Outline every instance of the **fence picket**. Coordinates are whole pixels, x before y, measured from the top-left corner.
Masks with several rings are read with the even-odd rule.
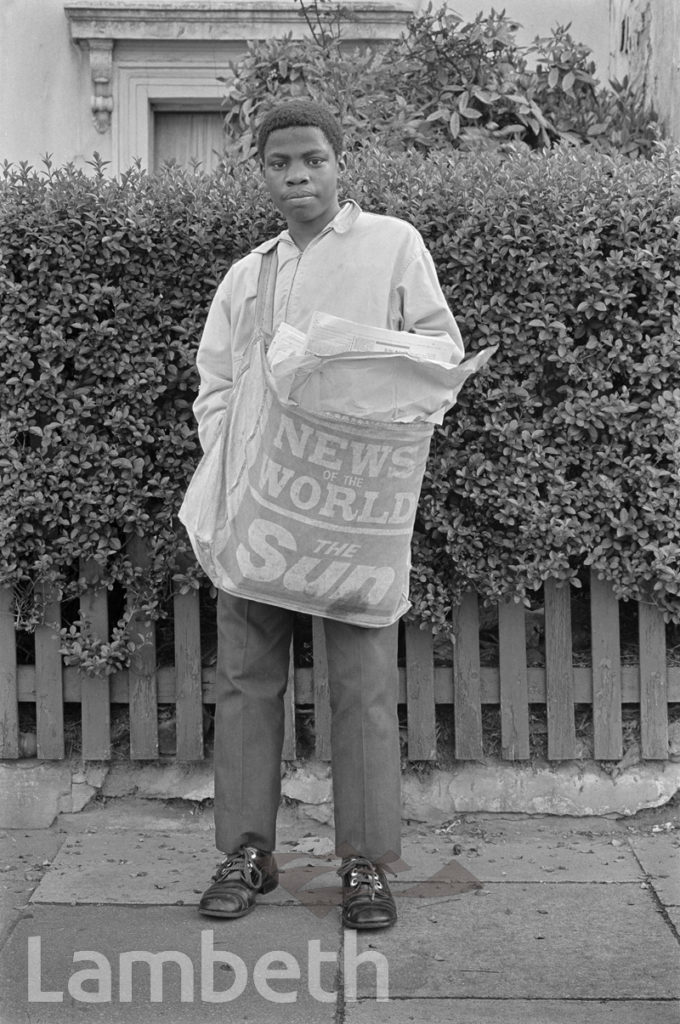
[[[551,761],[576,757],[576,744],[574,710],[574,676],[572,658],[572,648],[570,590],[569,585],[559,584],[554,580],[547,580],[544,585],[546,667],[546,695],[548,730],[548,757]]]
[[[436,707],[454,702],[455,755],[460,761],[483,758],[482,705],[501,705],[502,755],[507,760],[527,757],[529,703],[546,703],[548,716],[548,757],[567,760],[581,755],[575,739],[575,703],[593,704],[594,754],[597,759],[617,760],[622,748],[622,703],[640,703],[642,757],[664,760],[668,754],[668,702],[680,700],[680,668],[666,665],[663,613],[649,605],[639,606],[639,665],[621,665],[617,602],[608,586],[594,577],[591,584],[592,666],[572,664],[570,589],[549,580],[545,586],[546,666],[527,668],[522,607],[499,604],[499,665],[480,667],[478,597],[469,592],[453,614],[453,668],[433,667],[431,635],[409,625],[405,630],[406,664],[400,671],[400,699],[408,705],[409,758],[428,761],[436,756]],[[214,702],[214,668],[201,666],[199,606],[195,593],[178,598],[175,609],[176,635],[175,665],[156,668],[155,627],[138,611],[130,626],[138,647],[130,668],[103,679],[84,678],[76,666],[63,669],[59,648],[60,605],[46,593],[45,624],[35,632],[36,665],[17,663],[17,643],[13,625],[13,598],[9,589],[0,590],[0,757],[15,758],[20,754],[18,711],[21,701],[36,704],[39,758],[62,759],[64,752],[63,701],[82,702],[83,758],[102,761],[110,757],[109,717],[111,703],[129,703],[132,760],[158,757],[158,704],[176,703],[178,729],[177,758],[192,761],[202,755],[202,704]],[[284,760],[296,759],[296,707],[314,702],[316,713],[316,754],[325,761],[330,755],[330,708],[325,638],[320,620],[313,623],[315,666],[295,669],[292,647],[285,704]],[[95,636],[107,637],[106,595],[98,592],[95,565],[83,566],[83,572],[94,573],[81,603],[81,614]],[[140,541],[131,547],[139,565],[149,563]]]
[[[433,642],[431,630],[421,630],[416,624],[405,624],[408,756],[408,760],[435,760],[437,756],[436,722],[435,711]]]
[[[312,622],[313,663],[312,676],[313,682],[314,704],[315,753],[320,760],[331,761],[331,741],[330,737],[331,719],[328,661],[325,634],[322,618],[314,616]]]
[[[61,605],[58,595],[43,586],[44,620],[35,630],[35,672],[37,755],[43,759],[62,759],[65,755],[63,700],[63,671],[60,651]]]
[[[129,686],[130,760],[149,760],[158,758],[158,725],[155,626],[154,622],[146,618],[142,612],[129,606],[131,614],[131,631],[137,646],[132,655],[128,674]],[[135,536],[130,541],[129,552],[134,564],[145,569],[149,563],[149,552],[143,540]]]
[[[592,704],[595,758],[605,760],[619,760],[622,754],[621,662],[620,647],[619,607],[610,585],[591,572],[590,586],[591,642],[593,685]]]
[[[526,759],[530,756],[529,741],[528,685],[525,616],[524,606],[513,602],[500,602],[498,608],[501,732],[502,757],[509,760]]]
[[[459,760],[475,760],[483,757],[483,743],[481,709],[481,684],[479,638],[479,616],[477,594],[468,591],[463,597],[461,604],[453,610],[453,630],[455,637],[453,652],[455,755]]]
[[[0,591],[0,758],[15,759],[19,757],[19,730],[16,643],[16,637],[14,621],[14,596],[12,588],[2,587]]]
[[[640,717],[641,721],[641,752],[644,759],[664,759],[668,757],[668,736],[667,681],[665,625],[661,610],[649,604],[639,602]]]
[[[174,617],[174,639],[176,682],[176,756],[179,761],[200,761],[204,756],[203,731],[203,707],[199,593],[195,590],[185,594],[177,593],[173,597]]]
[[[288,682],[284,700],[284,737],[282,755],[282,761],[292,761],[296,759],[296,755],[295,690],[295,677],[294,646],[291,640],[289,663]]]
[[[106,675],[94,676],[79,671],[79,679],[81,695],[82,755],[85,760],[107,760],[111,754],[110,723],[110,677]],[[88,583],[88,588],[80,598],[80,618],[88,623],[91,635],[95,638],[107,642],[109,638],[107,591],[98,586],[101,575],[101,567],[93,559],[81,563],[81,575]]]

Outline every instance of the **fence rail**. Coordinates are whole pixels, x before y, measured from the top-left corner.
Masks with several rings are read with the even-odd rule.
[[[454,612],[451,665],[436,665],[432,635],[412,625],[405,626],[403,666],[400,670],[400,700],[407,712],[407,757],[413,761],[431,761],[438,757],[436,707],[452,706],[454,757],[460,761],[483,758],[483,710],[491,704],[500,708],[501,756],[511,761],[529,758],[531,705],[546,705],[548,758],[555,761],[583,756],[575,731],[575,706],[592,706],[594,758],[617,761],[623,754],[622,705],[639,704],[641,756],[648,760],[668,757],[668,703],[680,702],[680,666],[667,666],[665,625],[661,611],[647,604],[638,605],[638,664],[622,664],[618,602],[608,586],[593,576],[590,589],[591,648],[590,665],[574,665],[569,589],[549,580],[544,587],[544,665],[528,665],[524,607],[518,604],[498,605],[498,665],[481,664],[479,607],[476,595],[469,592]],[[214,704],[214,668],[202,666],[198,593],[174,597],[174,666],[158,667],[154,623],[137,620],[136,631],[142,638],[128,670],[101,677],[84,676],[77,668],[64,666],[54,625],[61,617],[60,606],[48,593],[46,623],[35,632],[35,664],[18,666],[11,591],[0,589],[0,758],[19,758],[19,703],[35,703],[38,758],[59,760],[65,757],[64,704],[81,703],[82,759],[98,761],[111,758],[111,704],[129,704],[131,760],[153,760],[159,756],[158,705],[175,704],[177,761],[196,761],[204,757],[203,704]],[[296,757],[296,706],[314,707],[315,755],[324,761],[330,757],[330,719],[326,652],[320,622],[312,621],[313,666],[300,668],[291,663],[286,701],[285,760]],[[92,585],[81,600],[80,616],[89,621],[96,637],[108,636],[107,594],[98,587],[95,567],[82,567]]]

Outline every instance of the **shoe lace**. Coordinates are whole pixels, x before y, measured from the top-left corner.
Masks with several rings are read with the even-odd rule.
[[[218,865],[217,870],[212,879],[216,882],[224,882],[228,877],[236,875],[247,884],[259,888],[263,881],[263,874],[256,862],[258,851],[251,847],[245,847],[235,853],[229,855]]]
[[[370,899],[374,900],[377,893],[382,893],[384,889],[382,872],[367,858],[356,857],[343,862],[337,874],[341,876],[347,885],[351,888],[357,888],[362,885],[367,885],[370,891]]]

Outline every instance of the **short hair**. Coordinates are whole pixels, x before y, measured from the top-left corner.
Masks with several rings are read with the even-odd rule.
[[[337,118],[327,107],[317,102],[304,100],[292,100],[277,106],[267,113],[258,129],[257,142],[257,150],[260,161],[263,161],[265,147],[270,134],[277,130],[294,127],[317,127],[322,131],[337,157],[344,151],[343,130]]]

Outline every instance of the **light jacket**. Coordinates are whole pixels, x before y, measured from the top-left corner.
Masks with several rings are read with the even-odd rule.
[[[372,326],[435,336],[449,335],[459,352],[456,362],[463,358],[464,351],[459,329],[443,295],[431,257],[419,232],[404,220],[363,212],[353,200],[343,205],[336,216],[301,252],[287,231],[267,241],[233,264],[214,294],[196,357],[201,386],[193,407],[202,447],[206,451],[217,434],[238,367],[246,352],[255,329],[255,304],[262,255],[277,246],[278,263],[273,318],[274,331],[282,320],[305,332],[316,310]]]

